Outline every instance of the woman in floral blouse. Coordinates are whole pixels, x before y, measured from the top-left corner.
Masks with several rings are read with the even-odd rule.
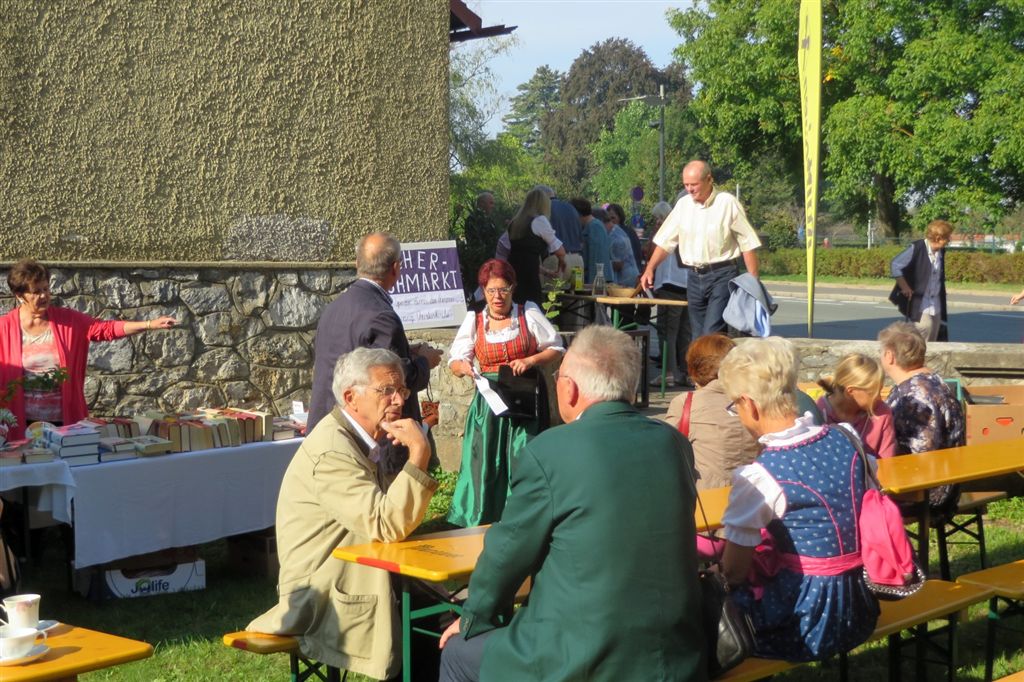
[[[965,421],[962,407],[953,392],[940,376],[925,365],[926,342],[917,327],[911,323],[899,322],[886,327],[879,335],[882,369],[896,385],[886,400],[892,411],[896,440],[896,454],[922,453],[965,445]],[[959,494],[957,486],[943,486],[930,490],[930,501],[933,511],[940,513],[954,511]]]

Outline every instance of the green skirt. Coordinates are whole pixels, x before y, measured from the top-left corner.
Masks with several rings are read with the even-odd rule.
[[[512,469],[522,447],[542,430],[538,420],[511,419],[495,416],[478,392],[469,407],[464,431],[461,466],[448,517],[450,523],[465,527],[487,524],[500,520],[509,493]]]

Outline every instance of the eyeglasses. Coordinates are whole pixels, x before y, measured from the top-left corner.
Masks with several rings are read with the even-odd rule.
[[[561,370],[556,370],[552,375],[553,379],[557,382],[561,378],[572,379],[572,377],[568,375],[561,372]]]
[[[489,296],[494,296],[499,295],[506,296],[510,294],[513,288],[509,287],[501,287],[499,288],[489,288],[485,289],[485,293]]]
[[[396,393],[404,400],[408,399],[411,394],[410,389],[403,387],[397,387],[388,385],[383,387],[367,386],[389,400],[393,399]]]
[[[725,408],[726,413],[733,417],[738,417],[737,403],[738,399],[737,400],[731,401]]]

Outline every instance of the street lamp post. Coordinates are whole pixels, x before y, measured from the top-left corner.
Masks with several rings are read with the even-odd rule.
[[[657,128],[659,131],[659,201],[665,201],[665,107],[666,103],[664,85],[659,85],[659,96],[649,95],[618,99],[620,102],[640,100],[646,104],[659,107],[659,120],[648,123],[651,128]]]

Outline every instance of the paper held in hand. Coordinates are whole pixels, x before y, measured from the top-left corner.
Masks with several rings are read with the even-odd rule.
[[[474,370],[473,377],[474,382],[478,391],[494,414],[499,415],[508,411],[509,408],[500,396],[492,388],[488,379],[484,377]]]

